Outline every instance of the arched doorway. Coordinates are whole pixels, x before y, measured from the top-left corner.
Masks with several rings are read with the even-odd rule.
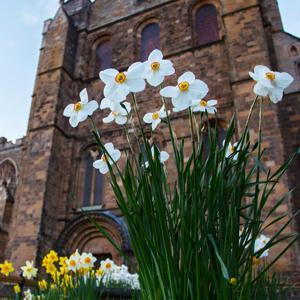
[[[57,242],[56,248],[60,253],[62,255],[69,255],[78,249],[80,253],[85,252],[91,252],[95,257],[96,255],[98,261],[108,258],[112,259],[119,264],[124,261],[117,251],[100,231],[96,227],[90,220],[89,217],[93,218],[100,226],[106,230],[127,256],[131,256],[131,250],[127,228],[122,217],[118,217],[108,211],[102,211],[100,212],[95,212],[83,213],[76,217],[68,223],[63,231],[60,235]]]

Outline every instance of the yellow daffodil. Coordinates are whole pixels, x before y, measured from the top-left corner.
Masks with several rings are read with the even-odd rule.
[[[43,291],[47,289],[48,285],[47,280],[46,282],[43,278],[43,280],[39,281],[38,282],[39,289]]]
[[[57,262],[59,260],[58,255],[54,250],[51,250],[47,256],[49,260],[53,262]]]
[[[14,270],[12,263],[6,260],[5,261],[3,264],[0,264],[0,273],[4,274],[5,276],[9,276],[9,274],[11,274]]]
[[[17,294],[21,293],[21,289],[19,285],[20,284],[16,284],[16,286],[15,284],[13,288],[15,293],[16,294]]]

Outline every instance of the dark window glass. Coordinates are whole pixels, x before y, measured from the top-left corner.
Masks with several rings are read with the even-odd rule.
[[[91,153],[87,153],[85,157],[85,173],[84,186],[83,205],[84,207],[92,205],[91,204],[91,193],[92,189],[93,171],[93,160],[90,154]]]
[[[154,23],[147,25],[143,30],[141,34],[141,60],[144,61],[147,59],[149,54],[155,49],[160,49],[160,29],[158,24]]]
[[[96,170],[95,187],[95,195],[94,204],[97,205],[101,205],[102,203],[103,184],[103,174],[100,173],[99,170]]]
[[[212,138],[217,134],[218,146],[220,148],[224,147],[223,146],[223,141],[225,140],[226,136],[226,132],[224,128],[224,127],[217,123],[216,124],[216,120],[210,120],[209,125],[210,125]],[[209,131],[208,124],[206,123],[204,123],[203,128],[203,153],[205,159],[208,157],[209,153],[209,138],[208,129]]]
[[[112,48],[111,41],[105,41],[99,45],[98,46],[96,49],[96,73],[97,73],[102,70],[109,68],[112,66]]]
[[[300,74],[300,64],[299,62],[297,66],[298,74],[299,76]]]
[[[196,27],[197,39],[198,45],[202,45],[210,43],[219,40],[219,31],[218,24],[217,11],[214,5],[205,5],[198,9],[196,13]]]
[[[97,150],[89,149],[84,157],[83,163],[84,165],[84,175],[83,204],[82,202],[83,207],[93,206],[102,204],[103,191],[104,187],[104,176],[98,170],[93,167],[93,162],[99,158],[99,154]]]
[[[292,46],[290,52],[291,50],[291,55],[293,56],[297,56],[298,55],[298,51],[296,47],[294,46]]]

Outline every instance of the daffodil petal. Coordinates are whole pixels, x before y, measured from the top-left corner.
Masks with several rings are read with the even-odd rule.
[[[165,151],[161,151],[160,154],[160,161],[163,163],[168,160],[169,156],[169,154]]]
[[[113,151],[114,151],[114,147],[112,143],[106,143],[104,146],[107,152],[110,153]]]
[[[148,124],[152,123],[153,119],[152,118],[152,113],[148,113],[144,115],[143,120],[144,122]]]
[[[121,153],[118,149],[114,149],[114,150],[111,154],[111,156],[114,162],[116,162],[120,159],[121,155]]]
[[[76,127],[78,126],[79,122],[78,118],[77,117],[77,113],[75,113],[70,117],[69,121],[70,125],[75,128]]]
[[[175,68],[174,70],[173,63],[171,61],[167,60],[164,60],[160,62],[161,64],[161,74],[165,76],[167,76],[171,75],[175,73]]]
[[[110,82],[114,81],[116,76],[119,72],[115,69],[110,68],[105,70],[104,70],[99,73],[100,78],[105,84],[109,84]]]
[[[178,87],[168,86],[164,88],[160,91],[160,95],[164,97],[173,98],[178,96],[180,92],[179,88]]]
[[[107,117],[103,118],[103,123],[109,123],[113,122],[115,118],[111,112]]]
[[[107,98],[103,98],[100,104],[100,109],[102,109],[102,110],[110,107],[112,101],[111,100]]]
[[[192,72],[188,71],[189,72],[186,72],[179,77],[178,79],[178,83],[185,82],[185,81],[189,83],[190,84],[195,80],[195,76]]]
[[[135,93],[140,92],[144,90],[146,85],[144,79],[140,78],[136,78],[138,79],[127,79],[126,83],[129,89],[129,91]]]
[[[160,85],[163,81],[164,80],[164,76],[159,73],[158,71],[153,71],[155,72],[151,72],[150,76],[147,77],[147,82],[152,86],[156,87]]]
[[[274,88],[269,91],[269,96],[271,101],[276,104],[277,103],[282,100],[283,96],[283,89],[281,88]]]
[[[85,89],[83,89],[80,93],[80,98],[81,102],[85,104],[88,103],[88,95],[86,87]]]
[[[285,72],[280,73],[275,71],[276,79],[275,79],[277,87],[279,87],[284,89],[288,87],[294,80],[294,78],[289,74]]]
[[[115,120],[118,125],[122,125],[126,124],[127,120],[127,117],[125,116],[117,116]]]
[[[132,78],[138,79],[136,78],[141,78],[144,72],[144,68],[145,68],[144,64],[141,62],[137,62],[133,64],[129,67],[129,68],[127,72],[125,72],[125,74],[127,78],[127,80],[130,79],[134,79]]]
[[[163,59],[163,55],[161,51],[157,49],[156,49],[154,50],[150,53],[150,54],[148,58],[149,61],[154,62],[161,61]]]
[[[256,95],[261,96],[267,96],[268,94],[268,88],[265,87],[258,82],[255,85],[253,90]]]
[[[214,99],[210,100],[208,100],[207,103],[208,106],[213,106],[217,105],[218,101]]]
[[[93,100],[89,102],[85,105],[85,109],[88,115],[91,116],[94,112],[94,111],[98,109],[99,105],[98,105],[97,101]]]
[[[63,112],[63,115],[67,117],[71,117],[74,111],[74,104],[70,104],[66,106]]]
[[[154,120],[152,123],[152,130],[154,131],[160,123],[161,121],[161,119],[156,119],[158,120]]]

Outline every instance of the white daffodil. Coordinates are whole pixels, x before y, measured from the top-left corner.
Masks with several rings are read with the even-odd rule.
[[[128,119],[128,114],[130,113],[131,109],[130,103],[129,102],[119,103],[115,102],[111,102],[109,107],[111,111],[111,112],[107,117],[103,118],[103,122],[105,123],[109,123],[115,121],[117,124],[122,125],[126,124]]]
[[[33,261],[26,261],[26,262],[25,266],[21,267],[22,272],[22,276],[27,279],[29,280],[35,278],[37,275],[38,269],[34,267],[34,265]]]
[[[95,263],[97,259],[90,253],[83,253],[81,256],[80,260],[81,264],[81,266],[85,269],[89,269],[93,268]]]
[[[254,93],[260,96],[269,96],[270,100],[274,103],[276,103],[282,100],[283,94],[284,89],[288,87],[293,81],[293,77],[289,74],[285,72],[279,73],[281,72],[276,72],[272,71],[266,66],[259,65],[254,68],[254,73],[249,72],[250,77],[257,82],[254,87]]]
[[[105,109],[110,108],[113,103],[115,103],[117,102],[107,98],[103,98],[101,101],[100,105],[100,109],[103,110]],[[124,100],[126,99],[125,97]],[[118,101],[117,103],[119,103]]]
[[[34,299],[33,294],[32,294],[30,289],[27,289],[24,293],[24,300],[33,300]]]
[[[108,143],[104,145],[104,146],[108,154],[104,153],[101,157],[101,159],[97,160],[93,163],[94,168],[99,169],[100,173],[105,174],[109,171],[108,164],[112,165],[114,161],[115,162],[116,162],[120,159],[121,155],[121,152],[117,149],[115,149],[112,143]]]
[[[262,234],[255,240],[255,245],[254,249],[255,253],[256,253],[265,247],[266,245],[270,240],[270,238]],[[268,256],[269,252],[269,249],[267,249],[258,257],[264,257]]]
[[[195,75],[191,72],[186,72],[178,78],[178,86],[168,86],[164,88],[160,91],[161,96],[166,97],[172,98],[172,103],[174,107],[174,111],[181,111],[188,108],[192,105],[192,101],[199,99],[203,99],[208,92],[208,86],[202,80],[195,79]]]
[[[167,76],[171,75],[175,73],[175,70],[171,61],[167,60],[163,60],[163,55],[161,51],[156,49],[150,53],[150,54],[147,61],[144,62],[144,71],[143,78],[145,78],[150,85],[155,87],[159,85],[163,82],[165,76]]]
[[[158,151],[158,157],[161,164],[164,164],[169,158],[169,154],[165,151],[159,151],[159,148]],[[151,152],[153,160],[156,158],[155,155],[155,149],[153,145],[151,148]],[[147,168],[149,167],[149,163],[147,160],[145,163],[145,167]]]
[[[105,273],[109,273],[113,272],[116,266],[115,265],[113,261],[109,259],[105,259],[107,260],[102,261],[101,260],[100,267],[103,271]]]
[[[92,115],[95,110],[99,107],[98,103],[94,100],[90,101],[88,101],[88,94],[86,89],[85,89],[80,92],[80,100],[82,101],[77,102],[74,104],[70,104],[65,107],[63,114],[64,116],[69,117],[69,122],[72,127],[77,127],[79,123],[84,121],[88,118],[87,117]]]
[[[161,119],[165,118],[167,116],[164,105],[162,106],[160,110],[152,113],[148,113],[144,115],[143,120],[145,123],[150,124],[151,124],[152,128],[152,130],[155,130],[157,126],[158,126],[161,121]]]
[[[237,147],[238,143],[237,142],[232,145],[229,141],[229,143],[227,147],[225,157],[228,158],[235,153],[237,153],[233,156],[233,160],[237,160],[238,155],[237,151],[238,151]],[[223,147],[225,144],[225,139],[223,142]]]
[[[144,66],[142,62],[138,62],[133,64],[129,67],[128,71],[120,72],[118,70],[110,68],[100,72],[100,79],[105,83],[104,94],[106,98],[112,99],[117,102],[123,101],[130,92],[136,93],[145,90],[145,82],[142,76],[144,72]]]
[[[77,249],[76,252],[70,256],[70,258],[66,260],[67,269],[70,271],[76,272],[77,270],[81,269],[82,265],[81,264],[81,256],[78,251]]]
[[[217,110],[218,109],[214,106],[217,105],[217,100],[207,100],[209,101],[203,100],[194,100],[192,103],[192,111],[195,112],[206,112],[210,114],[214,114]]]

